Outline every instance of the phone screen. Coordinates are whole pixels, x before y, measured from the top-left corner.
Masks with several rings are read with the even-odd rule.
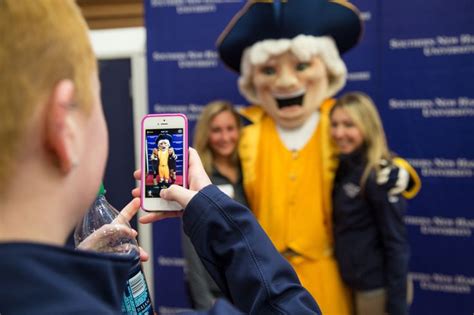
[[[173,184],[183,186],[184,148],[184,132],[183,128],[171,128],[167,129],[145,129],[145,161],[146,165],[145,186],[145,198],[159,198],[160,190],[166,188]]]

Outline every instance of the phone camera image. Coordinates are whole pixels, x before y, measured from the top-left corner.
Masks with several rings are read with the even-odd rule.
[[[146,129],[145,152],[146,160],[145,191],[144,198],[159,198],[160,191],[174,184],[183,186],[183,178],[184,140],[182,128],[172,128],[170,129]]]

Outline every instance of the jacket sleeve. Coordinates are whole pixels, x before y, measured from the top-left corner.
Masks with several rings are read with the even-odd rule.
[[[204,265],[231,303],[241,311],[247,314],[320,314],[319,307],[313,298],[301,285],[293,269],[288,263],[277,251],[250,211],[221,192],[217,187],[210,185],[201,190],[191,201],[185,209],[183,217],[183,227],[185,232],[190,238]],[[227,311],[218,314],[233,314]],[[219,307],[223,303],[216,303],[215,307]],[[213,308],[210,314],[217,314]]]
[[[382,237],[382,245],[384,252],[384,261],[385,279],[387,294],[387,300],[386,311],[391,315],[398,315],[407,314],[407,307],[406,296],[409,252],[406,229],[403,216],[406,209],[406,202],[401,194],[395,195],[388,194],[393,184],[393,180],[383,185],[378,185],[372,177],[367,180],[366,191],[367,197],[372,208],[378,229]]]
[[[182,239],[182,243],[183,253],[187,263],[187,270],[186,274],[189,286],[190,293],[193,303],[195,309],[202,310],[210,309],[214,303],[215,299],[211,286],[215,288],[216,286],[208,274],[207,270],[204,267],[191,242],[187,236],[183,234]]]

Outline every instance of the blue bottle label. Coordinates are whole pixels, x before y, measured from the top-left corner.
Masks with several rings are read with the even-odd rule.
[[[142,272],[141,267],[139,262],[135,267],[131,270],[129,278],[127,282],[122,303],[122,314],[154,315],[149,292],[146,281]]]

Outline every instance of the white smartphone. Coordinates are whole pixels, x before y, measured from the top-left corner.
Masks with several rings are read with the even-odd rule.
[[[173,201],[167,201],[160,198],[160,191],[174,184],[187,188],[188,148],[188,121],[184,114],[154,114],[146,115],[142,120],[142,150],[141,167],[142,171],[141,184],[141,207],[146,211],[172,211],[181,210],[182,208],[179,204]]]

